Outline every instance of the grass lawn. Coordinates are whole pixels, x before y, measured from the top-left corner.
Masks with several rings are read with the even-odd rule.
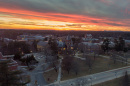
[[[52,71],[47,72],[46,71],[43,75],[45,79],[47,82],[47,83],[51,83],[55,82],[56,79],[57,81],[58,74],[59,73],[54,70],[50,70]],[[49,77],[49,81],[48,79]]]
[[[130,51],[129,51],[125,54],[128,58],[128,62],[130,62]]]
[[[98,84],[92,86],[124,86],[123,83],[124,77],[120,77],[120,78],[115,79],[105,82]],[[130,75],[129,78],[130,80]]]
[[[89,71],[88,65],[86,65],[85,61],[81,60],[77,58],[73,59],[76,60],[79,64],[79,70],[78,75],[74,74],[76,73],[72,71],[68,74],[66,71],[62,70],[63,74],[62,80],[66,80],[79,77],[87,75],[96,73],[105,71],[118,68],[126,66],[126,64],[122,64],[121,62],[116,62],[116,64],[114,64],[114,62],[112,60],[100,57],[96,57],[96,60],[93,62],[92,69],[93,70]],[[93,58],[92,56],[91,58]]]
[[[109,81],[105,82],[95,85],[92,86],[123,86],[122,83],[122,79],[124,77],[120,77],[122,78],[119,78]]]

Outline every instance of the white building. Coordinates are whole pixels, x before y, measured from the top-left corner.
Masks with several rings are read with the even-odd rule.
[[[21,35],[17,36],[17,39],[20,40],[29,41],[40,40],[44,40],[45,38],[45,37],[38,35],[31,36],[27,35]]]
[[[12,58],[13,55],[3,56],[1,52],[0,53],[0,62],[6,61],[10,61],[8,64],[9,70],[14,71],[12,70],[17,70],[18,68],[18,63],[14,60]]]
[[[37,43],[37,47],[38,51],[43,51],[46,46],[48,45],[48,41],[40,41]]]
[[[126,47],[128,45],[130,45],[130,40],[125,40]]]
[[[83,51],[84,52],[92,53],[93,52],[97,51],[101,49],[101,47],[99,43],[93,43],[87,42],[83,42],[79,44],[79,49]]]
[[[99,41],[98,40],[100,39],[93,38],[91,34],[85,34],[85,36],[81,39],[85,42]]]

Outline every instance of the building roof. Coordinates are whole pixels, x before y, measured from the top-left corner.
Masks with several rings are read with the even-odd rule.
[[[69,34],[66,39],[67,40],[71,40],[71,38]]]
[[[27,44],[32,45],[34,43],[31,41],[27,41]]]
[[[13,58],[15,56],[13,55],[4,55],[4,57],[0,51],[0,59],[2,59]]]
[[[19,37],[27,37],[29,35],[19,35]]]
[[[93,36],[90,34],[85,34],[88,36]]]
[[[100,39],[92,38],[82,38],[82,40],[87,41],[94,41],[95,40],[96,41]]]
[[[125,40],[126,43],[130,43],[130,40]]]
[[[39,41],[37,44],[37,45],[42,46],[46,46],[48,43],[48,41]]]
[[[58,47],[65,47],[65,43],[61,41],[57,41]]]
[[[95,43],[85,42],[81,42],[85,45],[91,46],[95,45],[99,45],[99,43]]]
[[[73,47],[73,41],[71,39],[71,47]]]

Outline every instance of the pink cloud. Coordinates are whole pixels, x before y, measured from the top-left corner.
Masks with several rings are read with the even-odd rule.
[[[110,21],[110,18],[100,17],[85,16],[83,15],[67,14],[57,13],[43,13],[30,11],[21,9],[15,9],[11,10],[13,9],[0,8],[0,12],[2,12],[13,15],[17,18],[31,19],[42,20],[57,21],[66,22],[75,23],[79,23],[90,24],[95,25],[110,26],[128,26],[129,24],[129,22],[128,22],[130,19],[126,20],[122,20],[121,22],[119,21],[112,21],[112,18]]]

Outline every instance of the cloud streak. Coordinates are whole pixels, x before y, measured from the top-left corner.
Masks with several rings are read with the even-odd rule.
[[[52,21],[66,22],[79,24],[92,25],[109,26],[130,27],[130,1],[128,0],[88,0],[48,0],[0,0],[0,13],[7,15],[9,15],[8,17],[23,19],[41,20]],[[30,23],[25,22],[28,24],[22,23],[19,24],[23,25],[35,25],[35,23]],[[0,15],[0,17],[4,17],[7,18],[7,16]]]

